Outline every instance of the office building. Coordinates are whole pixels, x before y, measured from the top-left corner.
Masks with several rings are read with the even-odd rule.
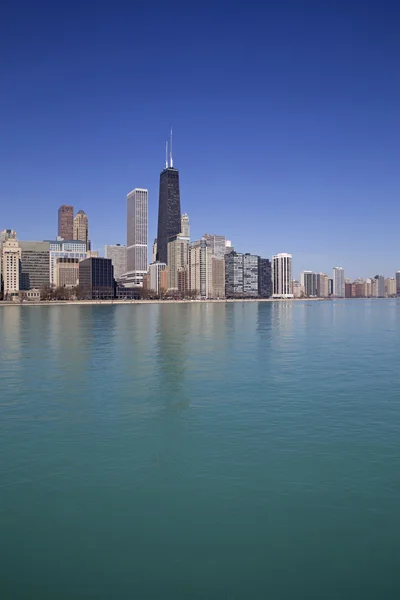
[[[153,243],[152,250],[152,263],[156,262],[157,258],[157,239],[155,239]]]
[[[377,275],[376,274],[375,279],[377,282],[377,297],[383,298],[384,296],[385,298],[385,279],[383,275]]]
[[[111,259],[114,269],[114,277],[116,281],[120,280],[122,276],[127,272],[127,247],[123,245],[118,244],[114,245],[105,245],[105,258]]]
[[[301,284],[304,289],[304,295],[307,297],[313,297],[317,296],[317,276],[314,272],[310,271],[305,271],[301,273]]]
[[[211,246],[212,255],[217,258],[224,258],[227,251],[226,240],[225,236],[210,234],[207,233],[203,236]],[[229,246],[229,252],[233,249]]]
[[[20,289],[22,290],[40,289],[50,285],[50,246],[49,242],[31,241],[19,241],[19,245],[21,249],[21,258]]]
[[[4,243],[8,240],[16,240],[17,238],[17,232],[11,229],[5,229],[0,232],[0,289],[1,291],[2,269],[2,248]]]
[[[87,249],[89,249],[89,237],[88,230],[89,232],[88,220],[87,216],[83,210],[79,210],[74,219],[73,228],[73,239],[86,243]],[[70,237],[65,239],[71,239]]]
[[[13,238],[10,238],[2,243],[2,261],[3,289],[3,294],[5,299],[9,299],[14,296],[18,295],[20,288],[20,275],[21,249],[17,240]]]
[[[272,270],[271,261],[268,259],[259,257],[258,262],[258,296],[261,298],[268,298],[272,296]]]
[[[329,278],[327,274],[323,273],[318,273],[316,276],[316,293],[317,297],[324,298],[329,296]]]
[[[159,197],[158,225],[157,242],[157,260],[161,262],[167,263],[168,257],[168,242],[180,234],[182,225],[181,220],[180,194],[179,185],[179,171],[173,167],[172,148],[172,135],[171,137],[169,162],[167,155],[165,168],[160,174]]]
[[[55,263],[54,272],[54,284],[56,288],[62,287],[64,288],[68,288],[77,287],[79,280],[79,259],[75,258],[58,258]]]
[[[395,275],[396,285],[396,295],[399,296],[400,296],[400,271],[397,271]]]
[[[345,280],[344,269],[341,267],[335,267],[333,270],[333,295],[337,298],[345,298]]]
[[[54,273],[56,261],[60,258],[66,258],[82,260],[88,257],[87,248],[86,243],[78,240],[45,240],[49,243],[50,265],[50,271],[49,275],[50,279],[50,285],[55,286],[55,275]]]
[[[201,239],[190,244],[189,249],[189,288],[192,292],[196,291],[199,297],[204,299],[212,297],[212,254],[210,245],[207,242],[205,238],[201,238]]]
[[[395,297],[396,295],[396,282],[395,278],[389,278],[385,279],[385,295],[388,297]]]
[[[166,271],[167,267],[166,263],[154,262],[149,267],[149,289],[159,294],[162,289],[167,290],[167,282],[163,283],[162,274]]]
[[[273,297],[278,298],[293,298],[292,285],[292,255],[287,253],[280,253],[272,257],[272,268],[273,290]]]
[[[225,256],[225,294],[227,298],[243,297],[243,254],[232,251]]]
[[[225,297],[225,262],[224,258],[212,256],[212,286],[211,297],[214,298],[221,299]]]
[[[300,282],[296,280],[293,280],[292,285],[292,289],[293,297],[296,298],[300,298],[304,297],[304,289]]]
[[[251,297],[255,298],[258,297],[259,281],[258,283],[259,261],[259,256],[253,255],[247,253],[243,255],[243,293],[244,297]]]
[[[58,237],[68,240],[74,239],[74,207],[69,205],[61,205],[58,211]]]
[[[167,255],[168,265],[168,289],[175,290],[179,290],[179,274],[183,271],[188,271],[189,249],[189,245],[190,241],[189,238],[182,235],[178,235],[168,243],[168,251]],[[185,291],[184,289],[179,291]]]
[[[79,286],[82,291],[82,295],[87,299],[113,299],[115,295],[115,284],[113,272],[113,267],[111,259],[105,258],[98,258],[90,257],[79,262]]]
[[[131,286],[141,286],[144,278],[148,270],[148,189],[136,188],[127,195],[127,276],[127,280]]]
[[[181,218],[181,230],[180,232],[182,236],[188,238],[190,241],[190,226],[188,214],[184,213]]]

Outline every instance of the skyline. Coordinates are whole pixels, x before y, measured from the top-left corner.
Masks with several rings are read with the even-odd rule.
[[[233,6],[229,13],[221,8],[179,7],[175,14],[176,38],[169,41],[167,61],[162,26],[169,7],[105,8],[63,7],[63,32],[59,33],[59,16],[48,2],[18,12],[15,6],[6,5],[1,26],[4,86],[7,91],[0,100],[1,149],[0,228],[16,228],[20,239],[41,240],[55,237],[57,208],[64,203],[83,207],[89,218],[93,248],[125,242],[125,195],[135,187],[149,189],[149,246],[157,234],[158,184],[170,123],[174,130],[174,164],[180,173],[181,211],[190,215],[193,240],[209,231],[228,236],[239,251],[271,257],[278,252],[292,253],[295,278],[303,270],[330,273],[335,265],[342,265],[348,277],[370,277],[377,273],[393,275],[400,267],[393,223],[400,217],[398,163],[400,85],[395,75],[400,51],[395,24],[400,11],[396,6],[372,7],[353,2],[345,7],[296,6],[268,7],[253,16],[247,7]],[[146,43],[146,54],[135,57],[130,44],[129,28],[139,19],[141,26],[134,36],[138,44]]]

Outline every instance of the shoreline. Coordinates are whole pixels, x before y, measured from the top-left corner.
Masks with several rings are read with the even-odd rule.
[[[138,300],[68,300],[38,301],[40,302],[30,301],[21,302],[3,301],[0,302],[0,307],[7,306],[44,306],[77,305],[129,305],[134,304],[138,305],[147,304],[161,304],[165,305],[190,304],[222,303],[224,304],[228,303],[259,302],[287,302],[330,301],[330,298],[246,298],[244,299],[218,299],[196,300],[187,299],[173,300],[152,300],[148,299]]]

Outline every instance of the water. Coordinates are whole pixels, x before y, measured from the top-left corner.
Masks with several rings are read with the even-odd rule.
[[[352,599],[399,598],[400,462],[400,384],[399,351],[400,303],[395,300],[327,302],[91,306],[7,307],[0,308],[0,437],[1,599],[198,599]]]

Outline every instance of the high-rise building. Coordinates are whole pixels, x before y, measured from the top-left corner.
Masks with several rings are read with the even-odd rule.
[[[304,289],[300,282],[296,280],[293,280],[292,285],[292,289],[293,297],[296,298],[302,298],[304,295]]]
[[[74,287],[78,285],[79,277],[79,259],[75,258],[57,258],[54,269],[54,283],[55,287],[59,287],[70,288]]]
[[[203,236],[207,241],[211,245],[212,255],[217,258],[224,258],[227,250],[226,245],[226,240],[225,236],[210,234],[207,233]],[[233,250],[229,246],[229,251]]]
[[[273,290],[273,297],[278,298],[293,298],[292,283],[292,255],[287,253],[279,253],[281,254],[274,255],[272,259],[272,268]]]
[[[55,269],[56,261],[60,258],[84,260],[88,256],[86,243],[78,240],[59,240],[44,240],[49,243],[50,263],[50,285],[55,285]]]
[[[399,296],[400,296],[400,271],[397,271],[395,275],[396,283],[396,295]]]
[[[114,278],[118,281],[127,271],[127,247],[123,245],[118,244],[114,245],[105,245],[105,258],[111,259],[114,269]]]
[[[69,205],[61,205],[58,211],[58,236],[64,239],[69,240],[74,239],[74,207]]]
[[[333,278],[329,278],[328,281],[328,294],[329,296],[333,296]]]
[[[205,299],[212,297],[212,254],[210,245],[207,242],[205,238],[201,238],[201,239],[190,244],[189,249],[189,289],[192,291],[196,291],[200,297]]]
[[[327,274],[323,273],[318,273],[316,277],[316,293],[317,297],[324,298],[329,296],[329,278]]]
[[[185,213],[184,213],[181,218],[181,235],[188,238],[190,241],[190,229],[189,216]]]
[[[127,274],[129,282],[134,286],[141,286],[144,278],[148,270],[148,189],[136,188],[127,195]]]
[[[381,298],[385,297],[385,279],[383,275],[376,275],[375,278],[376,281],[377,279],[377,296]]]
[[[4,243],[8,240],[15,240],[17,239],[17,235],[16,231],[9,229],[5,229],[0,232],[0,290],[1,292],[2,270],[2,248]]]
[[[172,137],[171,135],[169,163],[166,156],[166,165],[160,175],[159,198],[158,226],[157,243],[157,260],[161,262],[167,263],[168,257],[168,251],[167,246],[169,241],[179,234],[180,234],[182,225],[181,220],[180,195],[179,184],[179,171],[173,167],[172,150]]]
[[[40,289],[50,285],[50,246],[49,242],[44,242],[36,241],[32,242],[26,241],[19,241],[19,245],[21,249],[21,261],[20,284],[20,290]]]
[[[84,296],[88,299],[113,299],[115,296],[115,283],[113,273],[113,268],[111,259],[103,258],[98,258],[90,257],[79,262],[79,284]]]
[[[20,287],[20,273],[21,249],[17,240],[13,238],[8,238],[2,245],[2,266],[3,282],[4,290],[3,288],[4,298],[7,299],[18,294]]]
[[[175,290],[179,290],[179,274],[183,271],[188,271],[189,251],[189,245],[190,241],[188,236],[179,235],[168,243],[168,252],[167,256],[168,264],[168,289]],[[185,291],[184,289],[179,291]]]
[[[389,278],[385,279],[385,295],[388,297],[395,297],[396,295],[396,282],[395,278]]]
[[[258,296],[261,298],[268,298],[272,296],[272,272],[271,261],[268,259],[260,257],[258,261]]]
[[[153,243],[152,250],[152,263],[156,262],[157,258],[157,238],[156,238]]]
[[[344,269],[341,267],[335,267],[333,270],[333,295],[337,298],[345,298],[345,280]]]
[[[243,255],[243,295],[246,297],[252,297],[254,298],[258,297],[259,281],[258,283],[259,261],[260,256],[252,255],[247,253]]]
[[[212,288],[211,297],[221,299],[225,297],[225,259],[220,257],[212,256]]]
[[[315,273],[311,271],[305,271],[301,273],[301,284],[304,288],[304,295],[308,297],[313,297],[317,296],[317,277]]]
[[[227,298],[244,297],[257,297],[259,293],[259,257],[255,255],[231,252],[225,256],[225,293]]]
[[[161,275],[167,268],[166,263],[154,262],[149,267],[149,289],[158,293],[159,293],[162,288],[167,286],[162,286],[162,279]]]
[[[74,219],[73,226],[73,239],[81,241],[85,243],[89,250],[89,237],[88,230],[89,232],[88,222],[88,218],[83,210],[79,210]],[[70,238],[64,238],[67,239],[72,239]]]

